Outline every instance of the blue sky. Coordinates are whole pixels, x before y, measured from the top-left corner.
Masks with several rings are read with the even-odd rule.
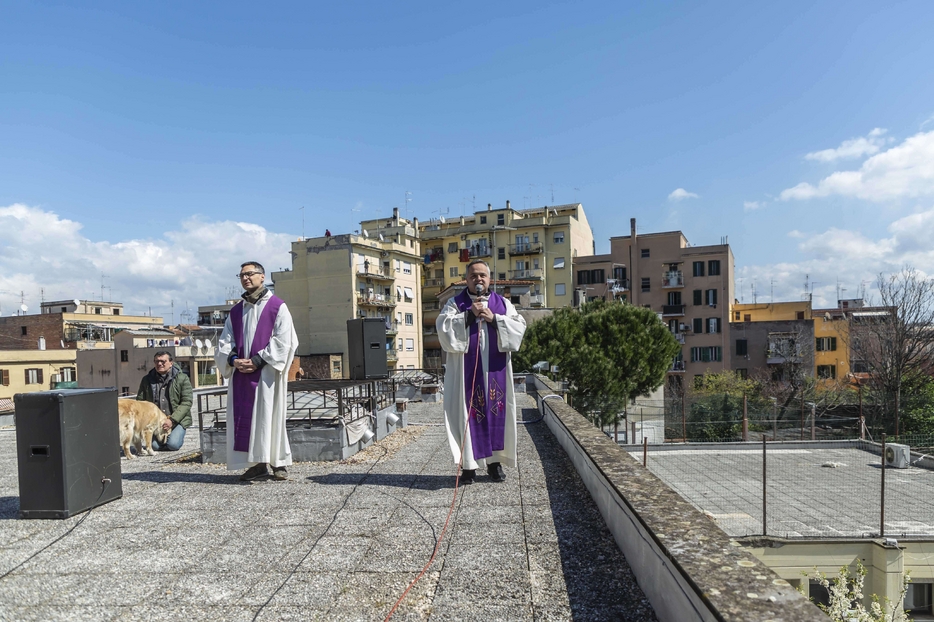
[[[129,310],[166,315],[224,298],[241,257],[258,257],[274,269],[288,265],[288,241],[307,235],[354,230],[359,220],[388,215],[394,205],[420,220],[510,202],[517,208],[581,201],[594,229],[598,252],[607,252],[609,236],[626,234],[632,216],[642,232],[681,229],[693,244],[710,244],[728,235],[736,257],[739,294],[748,303],[755,281],[759,299],[800,299],[806,274],[818,301],[833,305],[837,279],[852,297],[879,272],[910,263],[934,275],[934,36],[934,3],[473,3],[447,7],[439,3],[0,3],[0,314],[18,307],[20,290],[35,310],[40,299],[100,298],[102,272],[106,298],[125,301]]]

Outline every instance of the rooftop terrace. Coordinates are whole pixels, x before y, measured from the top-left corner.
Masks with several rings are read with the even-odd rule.
[[[18,520],[19,498],[14,429],[0,429],[0,620],[107,620],[155,617],[166,620],[382,620],[431,556],[453,499],[454,470],[444,431],[440,404],[409,404],[409,426],[344,462],[294,464],[288,481],[243,484],[222,465],[203,464],[191,459],[198,449],[197,428],[190,430],[182,451],[122,462],[124,497],[66,520]],[[570,460],[539,416],[531,399],[523,395],[519,444],[519,468],[507,470],[508,481],[497,485],[480,476],[474,485],[459,489],[450,522],[435,561],[393,615],[393,620],[652,620],[656,617]]]

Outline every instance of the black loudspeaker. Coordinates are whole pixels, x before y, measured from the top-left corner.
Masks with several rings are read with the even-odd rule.
[[[356,380],[384,378],[388,377],[386,330],[385,320],[378,318],[361,318],[347,321],[348,335],[348,354],[350,369],[350,378]]]
[[[122,496],[117,393],[114,388],[46,391],[26,394],[16,394],[14,398],[20,498],[20,518],[66,518]]]

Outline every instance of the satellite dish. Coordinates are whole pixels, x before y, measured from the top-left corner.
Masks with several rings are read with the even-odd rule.
[[[439,219],[441,224],[444,224],[446,221],[447,220],[443,217],[445,216],[440,216]]]
[[[28,306],[24,304],[20,306],[21,311],[24,313],[28,311]]]
[[[203,343],[200,338],[195,340],[195,344],[199,349],[202,348],[203,348]]]
[[[78,299],[74,299],[72,302],[74,303],[76,307],[80,306],[80,301]]]
[[[384,237],[382,233],[378,234],[379,241],[384,241]]]
[[[369,236],[368,232],[365,228],[363,231],[363,233],[364,237],[368,238]]]
[[[210,339],[206,339],[204,342],[204,346],[209,349],[212,348],[212,343]]]

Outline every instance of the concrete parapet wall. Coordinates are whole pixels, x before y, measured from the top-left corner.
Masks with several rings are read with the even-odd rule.
[[[534,395],[545,421],[574,464],[644,592],[649,599],[659,620],[677,622],[696,620],[798,622],[825,622],[826,615],[690,504],[635,460],[560,398],[547,396],[556,388],[543,376],[528,375],[526,382],[528,392]]]

